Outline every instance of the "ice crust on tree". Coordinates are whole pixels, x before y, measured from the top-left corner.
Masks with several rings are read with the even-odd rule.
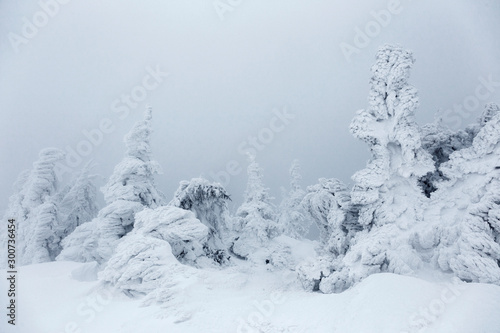
[[[90,261],[105,262],[111,257],[120,239],[133,229],[135,220],[135,214],[145,208],[156,208],[164,202],[163,196],[156,188],[153,177],[161,171],[157,162],[152,159],[150,145],[152,110],[148,108],[142,121],[137,122],[124,139],[127,149],[126,157],[115,167],[113,173],[105,186],[101,188],[107,205],[101,210],[95,219],[77,228],[63,243],[63,251],[57,260],[68,260],[85,262]]]
[[[369,108],[358,112],[351,124],[350,130],[354,136],[364,141],[369,145],[372,157],[366,168],[354,174],[353,179],[355,183],[351,196],[353,204],[360,206],[360,223],[364,225],[377,225],[396,222],[397,214],[391,214],[391,206],[395,206],[395,192],[398,188],[418,199],[421,190],[417,183],[419,178],[434,170],[434,164],[429,153],[422,148],[419,129],[414,118],[414,112],[418,105],[418,98],[416,89],[409,85],[408,80],[411,68],[414,62],[412,53],[397,47],[387,45],[378,50],[376,63],[372,68],[372,78],[370,82]],[[408,210],[418,210],[417,202],[411,202]],[[418,215],[418,212],[408,212],[409,214]]]
[[[427,247],[436,247],[435,251],[431,259],[438,267],[445,271],[451,271],[463,281],[500,284],[500,223],[499,219],[500,205],[500,162],[498,156],[500,156],[500,110],[498,106],[490,103],[486,108],[477,126],[479,130],[473,140],[471,146],[454,152],[449,157],[449,161],[443,164],[440,169],[448,181],[441,183],[433,197],[435,199],[427,214],[430,222],[436,214],[440,214],[440,223],[434,223],[433,227],[436,232],[432,242],[426,242]]]
[[[435,122],[425,125],[421,128],[422,142],[422,147],[432,156],[435,168],[433,172],[429,172],[424,176],[420,178],[419,182],[426,196],[429,197],[436,191],[439,184],[447,179],[440,169],[441,165],[449,160],[449,156],[454,152],[468,147],[472,145],[472,141],[477,132],[476,126],[470,126],[464,130],[460,130],[455,132],[442,124],[439,118]]]

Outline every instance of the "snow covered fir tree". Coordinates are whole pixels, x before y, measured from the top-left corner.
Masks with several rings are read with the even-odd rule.
[[[258,250],[267,247],[271,239],[283,233],[283,229],[279,225],[277,221],[276,207],[272,204],[268,189],[263,183],[263,178],[262,169],[256,161],[254,156],[249,156],[250,163],[247,169],[248,181],[243,203],[238,209],[236,213],[234,226],[235,236],[235,240],[230,250],[237,256],[241,258],[246,259]]]
[[[99,195],[94,184],[93,162],[86,165],[68,182],[60,183],[55,172],[56,164],[65,158],[64,152],[56,148],[43,149],[32,169],[21,173],[15,185],[4,220],[15,218],[17,227],[19,265],[27,265],[56,261],[84,263],[75,275],[85,281],[89,270],[102,288],[114,294],[141,300],[142,305],[160,305],[177,324],[189,320],[197,310],[186,308],[186,298],[196,291],[216,289],[219,283],[234,289],[243,288],[263,274],[274,274],[273,288],[298,293],[341,293],[358,285],[375,274],[384,273],[415,277],[433,273],[471,283],[500,285],[500,106],[489,103],[478,121],[462,130],[450,130],[440,120],[421,126],[414,119],[419,106],[418,92],[410,83],[410,73],[415,61],[411,51],[392,45],[385,45],[378,50],[371,72],[367,108],[356,112],[350,126],[350,133],[366,145],[371,155],[364,169],[352,173],[352,186],[334,178],[319,178],[318,183],[303,187],[300,163],[295,159],[288,171],[290,183],[286,185],[281,203],[277,204],[265,184],[264,173],[255,155],[249,155],[246,192],[231,195],[222,184],[201,178],[171,182],[179,186],[169,201],[156,184],[155,177],[163,177],[160,166],[153,157],[151,142],[154,126],[151,107],[146,109],[143,119],[137,121],[125,138],[126,156],[116,165]],[[242,203],[232,212],[229,206],[230,201],[242,197]],[[260,325],[255,332],[286,332]],[[2,233],[2,247],[7,247],[8,237]],[[105,206],[99,209],[98,197],[101,193]],[[309,239],[315,230],[319,239]],[[0,263],[5,268],[6,262],[4,257]]]
[[[306,193],[302,188],[301,182],[302,178],[300,164],[298,160],[294,160],[289,170],[290,178],[290,188],[288,192],[285,190],[283,198],[279,208],[279,215],[278,220],[280,227],[284,230],[284,234],[293,238],[301,239],[307,235],[310,229],[310,219],[306,218],[302,203]]]
[[[120,239],[134,228],[135,214],[146,208],[155,208],[161,205],[164,200],[163,195],[156,188],[154,181],[154,175],[162,172],[157,162],[153,160],[150,144],[150,137],[152,133],[152,109],[148,107],[143,120],[138,122],[124,138],[127,149],[125,158],[115,167],[114,171],[106,185],[101,188],[105,201],[107,205],[99,211],[97,217],[77,227],[74,232],[62,242],[63,250],[57,259],[62,260],[71,260],[85,262],[89,261],[106,262],[112,255]]]

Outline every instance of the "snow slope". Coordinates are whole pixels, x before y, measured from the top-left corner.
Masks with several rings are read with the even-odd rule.
[[[342,294],[305,293],[291,272],[273,271],[242,265],[217,271],[200,271],[183,285],[174,286],[173,300],[162,305],[142,306],[142,299],[131,299],[121,294],[112,293],[97,283],[96,266],[91,263],[52,262],[21,267],[19,271],[19,289],[17,326],[7,325],[4,315],[0,325],[0,332],[43,333],[89,332],[96,333],[124,332],[137,333],[146,332],[150,333],[161,332],[175,333],[206,332],[282,332],[297,333],[313,332],[346,333],[381,332],[500,333],[500,287],[486,284],[466,284],[434,278],[432,282],[421,279],[391,274],[375,274]],[[1,279],[0,290],[7,290],[6,279]],[[2,304],[6,304],[5,296],[2,292]]]

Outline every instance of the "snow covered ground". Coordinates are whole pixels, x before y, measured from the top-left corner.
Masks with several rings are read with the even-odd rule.
[[[435,277],[422,279],[391,274],[374,274],[344,293],[329,295],[305,292],[290,273],[240,266],[214,271],[200,271],[182,286],[172,287],[176,290],[171,300],[163,305],[143,306],[141,299],[132,299],[122,294],[112,293],[100,285],[93,265],[70,262],[53,262],[20,267],[19,272],[18,291],[18,315],[16,328],[6,324],[5,317],[0,324],[0,332],[45,333],[57,333],[164,332],[174,333],[207,332],[318,332],[343,333],[384,332],[495,333],[500,332],[500,287],[486,284],[465,284]],[[6,291],[6,279],[2,279],[1,288]]]

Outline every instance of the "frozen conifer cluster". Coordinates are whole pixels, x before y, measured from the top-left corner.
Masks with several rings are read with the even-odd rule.
[[[255,156],[249,156],[248,181],[242,204],[232,213],[228,207],[231,196],[222,185],[200,178],[182,181],[169,203],[155,184],[155,177],[161,174],[161,168],[153,158],[151,143],[153,121],[151,108],[125,137],[126,154],[101,189],[105,204],[99,211],[92,167],[89,163],[67,184],[60,184],[55,172],[56,163],[64,158],[64,153],[55,147],[42,150],[32,169],[20,174],[5,217],[18,220],[19,257],[23,265],[58,260],[99,263],[101,281],[131,296],[146,295],[147,302],[167,302],[174,297],[177,285],[203,271],[241,268],[245,272],[254,269],[290,271],[306,290],[328,293],[344,291],[372,274],[387,272],[405,275],[415,275],[424,270],[435,270],[458,277],[463,281],[500,284],[500,107],[488,103],[480,120],[463,130],[451,131],[438,118],[434,123],[421,126],[416,123],[415,116],[419,103],[417,90],[409,84],[410,72],[415,61],[411,52],[396,46],[386,45],[379,49],[373,67],[367,108],[356,113],[350,127],[351,134],[365,143],[372,154],[365,168],[352,174],[352,188],[335,178],[320,178],[318,184],[303,187],[299,161],[293,161],[289,171],[290,183],[284,191],[281,203],[277,205],[265,185],[263,171]],[[313,242],[316,254],[305,258],[300,251]],[[319,240],[314,242],[306,238],[311,228],[319,229]]]

